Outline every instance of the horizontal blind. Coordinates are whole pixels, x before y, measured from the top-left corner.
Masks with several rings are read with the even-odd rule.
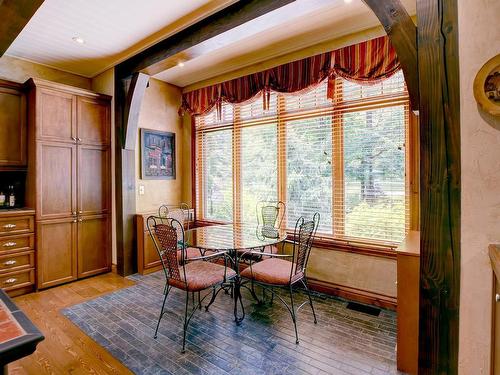
[[[196,142],[197,148],[196,153],[197,157],[196,164],[197,186],[196,192],[197,198],[197,216],[204,219],[218,221],[226,221],[231,222],[233,218],[233,128],[233,105],[223,104],[220,119],[215,110],[204,116],[200,116],[196,122]]]
[[[287,205],[286,226],[291,230],[300,216],[311,218],[316,211],[322,215],[318,235],[342,240],[380,244],[399,243],[409,228],[409,182],[406,170],[408,151],[409,101],[402,73],[398,72],[393,77],[369,86],[336,79],[333,102],[327,98],[327,80],[311,89],[292,94],[271,93],[268,108],[263,110],[262,94],[248,102],[237,105],[223,104],[220,118],[213,112],[198,119],[196,128],[197,150],[197,206],[203,219],[230,221],[255,222],[257,214],[255,208],[259,200],[283,200]]]
[[[249,103],[243,103],[236,108],[235,137],[240,147],[239,154],[237,158],[239,162],[234,167],[240,173],[238,207],[240,211],[239,220],[245,223],[257,223],[256,205],[261,201],[278,201],[278,166],[277,149],[278,133],[277,108],[278,94],[273,92],[270,96],[268,109],[264,111],[260,98]]]

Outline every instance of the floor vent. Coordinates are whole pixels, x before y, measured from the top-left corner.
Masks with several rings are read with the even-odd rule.
[[[353,310],[359,312],[365,313],[374,316],[379,316],[381,310],[378,308],[361,304],[354,302],[349,302],[347,305],[347,309]]]

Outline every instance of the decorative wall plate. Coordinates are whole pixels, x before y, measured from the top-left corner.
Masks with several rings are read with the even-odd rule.
[[[474,96],[480,107],[485,111],[495,116],[500,116],[500,54],[485,63],[476,75],[473,86]]]

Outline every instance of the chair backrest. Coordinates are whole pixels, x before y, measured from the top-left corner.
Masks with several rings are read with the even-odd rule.
[[[189,231],[189,206],[185,203],[181,203],[177,206],[169,206],[164,204],[159,207],[158,212],[158,216],[164,218],[172,218],[177,220]]]
[[[280,228],[285,214],[286,206],[284,202],[280,201],[259,201],[256,206],[257,219],[258,225],[267,228],[278,229]]]
[[[182,224],[177,220],[173,218],[168,218],[156,216],[149,216],[147,219],[147,227],[159,256],[167,279],[173,279],[184,282],[185,278],[184,259],[181,259],[182,271],[184,274],[184,280],[181,276],[177,254],[179,247],[182,251],[182,258],[184,258],[184,230]]]
[[[294,233],[293,262],[295,265],[295,269],[291,271],[293,274],[304,273],[307,266],[310,253],[312,247],[312,243],[318,227],[320,218],[320,215],[317,211],[313,216],[312,220],[308,221],[305,221],[304,217],[299,218],[296,223]]]

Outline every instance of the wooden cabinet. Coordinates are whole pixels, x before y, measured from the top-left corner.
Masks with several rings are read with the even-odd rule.
[[[110,97],[85,90],[33,79],[28,82],[29,90],[29,144],[36,149],[36,153],[29,153],[28,184],[37,188],[28,190],[27,201],[37,207],[36,215],[38,232],[37,239],[38,248],[37,257],[39,271],[37,281],[40,289],[111,270],[111,239],[110,216],[111,194],[110,117]]]
[[[0,80],[0,167],[25,167],[27,162],[26,145],[26,97],[22,86],[18,84],[6,81]]]
[[[108,271],[111,260],[110,257],[111,253],[106,250],[110,247],[109,215],[101,215],[97,216],[85,217],[78,219],[78,277],[85,277]]]
[[[418,345],[419,323],[419,289],[420,267],[420,233],[417,231],[410,231],[404,241],[397,249],[397,326],[397,369],[409,374],[417,374],[418,370]]]
[[[35,271],[34,210],[21,210],[17,209],[0,212],[0,288],[4,289],[12,296],[20,295],[33,290],[35,279]]]
[[[492,334],[491,341],[492,342],[491,349],[491,374],[500,374],[500,244],[491,244],[489,247],[489,255],[493,271],[493,282],[492,305]]]
[[[39,193],[36,206],[36,214],[37,220],[41,220],[67,217],[76,214],[76,170],[77,164],[76,145],[67,143],[57,142],[37,142],[37,190]]]
[[[77,218],[68,218],[40,221],[37,223],[37,250],[38,254],[37,279],[37,284],[38,288],[44,288],[75,280],[77,277]]]
[[[146,221],[148,216],[158,214],[156,213],[151,213],[147,214],[137,214],[135,218],[136,225],[137,245],[137,250],[138,272],[141,274],[145,274],[157,271],[161,269],[161,262],[151,237],[148,230]]]

